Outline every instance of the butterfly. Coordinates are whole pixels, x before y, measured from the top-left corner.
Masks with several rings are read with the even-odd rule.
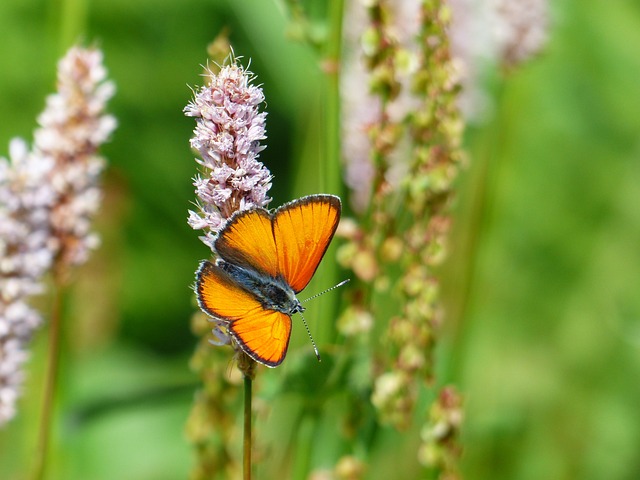
[[[199,306],[208,315],[222,321],[235,341],[250,358],[269,367],[276,367],[284,360],[289,343],[291,330],[291,316],[305,310],[296,296],[304,289],[312,278],[334,235],[341,215],[341,202],[338,196],[320,194],[303,197],[285,204],[272,213],[262,208],[254,208],[237,212],[229,218],[213,243],[218,259],[213,263],[206,260],[201,262],[197,271],[195,289]]]

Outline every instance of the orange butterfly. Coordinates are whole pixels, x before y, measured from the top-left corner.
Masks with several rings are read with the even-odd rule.
[[[196,274],[196,292],[200,308],[209,315],[225,322],[229,332],[248,356],[269,367],[275,367],[283,361],[287,351],[291,329],[291,315],[305,310],[295,296],[306,287],[314,274],[336,230],[341,215],[341,201],[336,195],[311,195],[287,203],[272,213],[262,208],[240,211],[230,217],[213,244],[218,257],[217,262],[202,261]]]

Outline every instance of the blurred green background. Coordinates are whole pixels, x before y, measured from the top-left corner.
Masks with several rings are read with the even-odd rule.
[[[596,2],[565,0],[553,3],[554,28],[545,54],[490,86],[496,112],[486,124],[469,128],[465,139],[471,166],[461,174],[453,237],[454,252],[443,273],[450,322],[439,350],[440,378],[458,384],[466,402],[463,471],[468,479],[640,479],[640,70],[640,3],[632,1]],[[210,253],[185,222],[194,197],[191,179],[197,169],[188,143],[194,123],[181,112],[192,95],[188,85],[200,85],[207,44],[227,25],[236,54],[251,59],[251,68],[264,88],[267,101],[267,148],[260,157],[276,177],[271,192],[274,207],[296,196],[327,190],[328,179],[324,178],[326,85],[317,57],[311,49],[286,38],[287,22],[280,4],[262,0],[241,1],[7,0],[0,2],[0,113],[0,151],[6,156],[9,139],[17,135],[31,140],[36,118],[55,83],[55,63],[74,40],[97,43],[105,52],[105,63],[118,90],[110,106],[120,125],[103,152],[110,164],[104,179],[105,203],[97,223],[104,245],[79,272],[69,300],[60,391],[60,412],[50,468],[54,479],[185,479],[194,461],[183,430],[198,380],[187,365],[196,341],[189,328],[195,305],[190,288],[197,262]],[[44,334],[36,338],[19,417],[0,433],[0,479],[21,479],[32,456],[43,375]],[[257,420],[255,428],[270,445],[270,459],[282,457],[295,439],[288,437],[287,413],[306,408],[296,393],[274,397],[273,388],[294,362],[273,370],[262,369],[263,390],[257,389],[257,404],[279,402],[269,420]],[[390,468],[404,478],[424,478],[410,449],[401,463],[387,446],[403,437],[388,431],[370,454],[369,478],[388,478]],[[336,439],[339,408],[329,401],[322,405],[326,431],[314,444],[310,466],[331,468],[342,448],[326,439]],[[304,330],[295,324],[291,351],[311,350]],[[307,383],[322,382],[323,366],[307,368]]]

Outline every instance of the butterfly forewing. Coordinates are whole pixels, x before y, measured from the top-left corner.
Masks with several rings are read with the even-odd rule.
[[[275,212],[273,229],[277,253],[278,267],[278,272],[297,294],[304,289],[311,279],[317,268],[335,232],[340,218],[341,204],[338,197],[330,195],[314,195],[296,200],[281,207]]]
[[[278,270],[278,263],[272,227],[272,217],[265,209],[254,209],[239,212],[229,219],[216,240],[214,246],[219,257],[228,262],[247,269],[257,270],[275,277]]]

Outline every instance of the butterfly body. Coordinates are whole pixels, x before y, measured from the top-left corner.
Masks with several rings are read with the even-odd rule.
[[[219,260],[215,263],[238,283],[248,291],[252,293],[261,304],[263,308],[278,311],[286,314],[290,316],[296,313],[304,311],[304,308],[296,297],[295,293],[287,283],[280,277],[274,278],[256,271],[236,266],[223,260]]]
[[[304,310],[296,295],[305,288],[315,272],[337,228],[341,211],[341,204],[338,197],[330,195],[313,195],[289,202],[271,213],[261,207],[235,213],[220,231],[214,245],[218,258],[215,263],[202,261],[196,275],[196,293],[200,307],[205,313],[226,323],[228,331],[248,356],[265,365],[275,367],[283,361],[289,344],[291,325],[291,316]]]

